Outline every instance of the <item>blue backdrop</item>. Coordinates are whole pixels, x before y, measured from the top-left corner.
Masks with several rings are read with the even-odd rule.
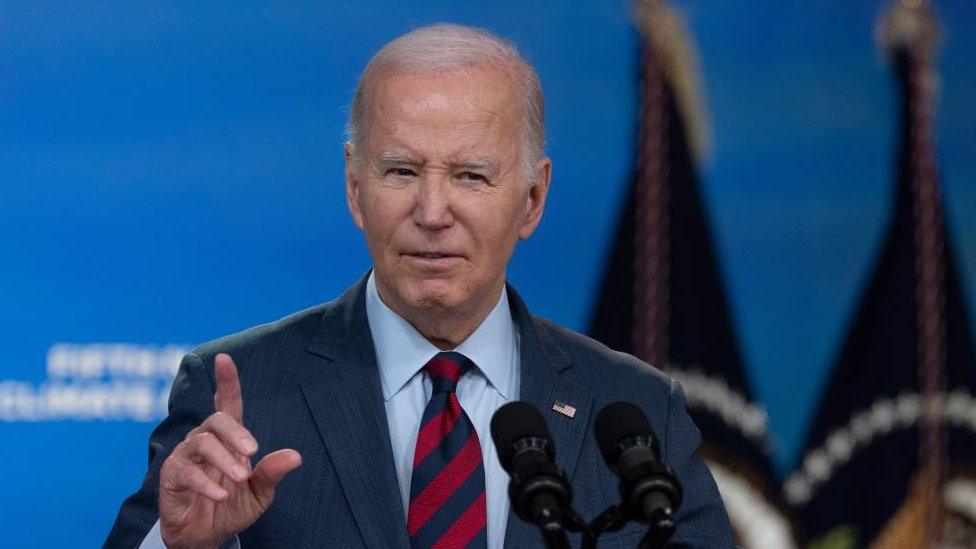
[[[186,348],[334,297],[369,266],[368,254],[345,209],[341,186],[343,126],[358,72],[381,44],[414,27],[441,20],[483,26],[512,39],[537,66],[545,88],[554,182],[542,227],[515,255],[509,274],[535,312],[577,329],[584,329],[620,200],[631,169],[636,44],[625,0],[562,1],[257,3],[35,2],[0,3],[0,381],[0,529],[4,546],[92,546],[101,542],[123,497],[135,489],[144,471],[147,435],[158,418],[177,356]],[[676,0],[700,49],[713,132],[711,153],[702,165],[704,191],[752,380],[769,411],[779,469],[791,468],[822,382],[886,226],[891,203],[895,127],[893,83],[872,34],[882,2],[813,1],[793,2]],[[938,136],[948,214],[971,311],[976,311],[976,77],[976,4],[949,0],[939,3],[943,32]]]

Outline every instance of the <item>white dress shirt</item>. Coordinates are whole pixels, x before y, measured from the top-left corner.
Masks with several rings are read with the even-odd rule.
[[[472,422],[478,435],[484,461],[487,510],[487,545],[489,549],[499,549],[503,547],[510,504],[507,493],[508,476],[501,466],[490,433],[490,420],[495,411],[504,404],[518,399],[520,378],[519,341],[517,329],[511,316],[507,294],[503,289],[495,306],[473,333],[454,350],[468,357],[478,367],[462,376],[457,385],[456,392],[460,405]],[[398,481],[404,512],[408,514],[414,449],[424,410],[431,396],[432,384],[422,367],[440,351],[382,301],[376,289],[372,272],[366,286],[366,312],[374,343]],[[144,548],[163,548],[158,520],[139,547]],[[236,538],[224,546],[230,549],[240,546]]]
[[[487,545],[489,549],[502,548],[510,503],[507,495],[508,475],[502,468],[490,435],[490,420],[495,411],[505,403],[518,399],[520,374],[517,330],[510,313],[507,293],[503,290],[496,305],[474,332],[454,350],[468,357],[477,367],[460,378],[456,390],[460,405],[472,422],[479,438],[484,462],[487,510]],[[404,511],[408,513],[414,449],[424,410],[432,392],[432,384],[422,367],[441,350],[422,336],[406,321],[384,304],[378,295],[372,273],[367,283],[366,304],[368,320],[376,351],[393,451]]]

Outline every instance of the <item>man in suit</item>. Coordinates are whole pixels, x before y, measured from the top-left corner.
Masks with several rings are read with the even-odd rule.
[[[345,192],[354,223],[364,231],[374,268],[337,300],[205,345],[184,358],[172,390],[169,414],[151,436],[149,469],[142,487],[123,503],[107,546],[217,547],[223,545],[302,547],[520,547],[541,545],[538,532],[512,515],[506,492],[507,480],[489,436],[490,417],[505,402],[524,399],[541,409],[557,444],[556,460],[574,484],[574,507],[589,519],[619,499],[616,479],[603,463],[591,432],[594,413],[610,401],[629,400],[642,406],[660,439],[663,458],[676,471],[685,491],[677,516],[676,546],[726,547],[732,544],[729,522],[712,477],[696,450],[701,438],[686,412],[680,386],[646,364],[531,314],[504,277],[517,240],[529,238],[539,223],[549,187],[551,163],[544,155],[543,97],[535,70],[507,43],[481,30],[447,24],[417,29],[384,46],[363,72],[353,100],[346,149]],[[603,539],[605,546],[634,547],[644,531],[637,524]]]

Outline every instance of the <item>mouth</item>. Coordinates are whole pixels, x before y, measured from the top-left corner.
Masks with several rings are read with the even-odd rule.
[[[446,253],[428,252],[410,252],[404,255],[416,258],[432,260],[451,258],[459,258],[462,256],[455,254]]]
[[[422,251],[412,251],[402,254],[405,258],[409,259],[412,263],[425,270],[439,270],[455,267],[465,257],[457,253],[444,252]]]

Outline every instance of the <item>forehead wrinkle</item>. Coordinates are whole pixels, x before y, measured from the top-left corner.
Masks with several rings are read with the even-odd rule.
[[[478,91],[457,96],[443,89],[426,90],[417,97],[406,97],[396,93],[401,87],[398,82],[432,77],[428,74],[400,74],[385,77],[373,100],[374,110],[370,113],[366,141],[376,145],[379,152],[372,156],[374,161],[382,165],[406,164],[424,166],[432,163],[464,169],[507,170],[509,162],[507,152],[511,145],[509,137],[521,125],[512,103],[511,90],[505,89],[501,96],[486,97]],[[461,112],[451,112],[451,106],[460,108]],[[495,151],[502,156],[495,157]]]

